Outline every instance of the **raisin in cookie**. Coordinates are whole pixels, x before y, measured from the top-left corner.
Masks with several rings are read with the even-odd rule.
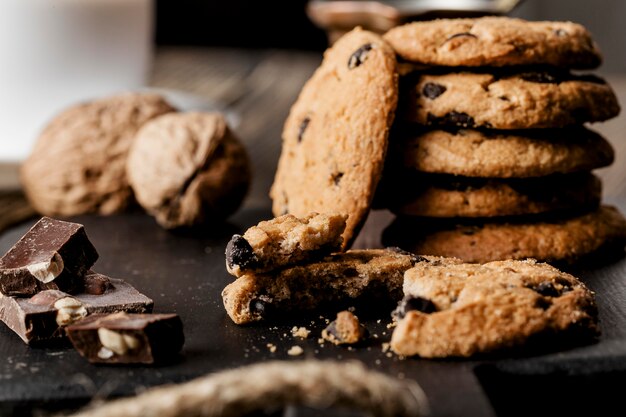
[[[487,262],[496,260],[533,258],[543,261],[557,261],[574,262],[580,258],[596,252],[600,249],[623,249],[626,242],[626,220],[616,208],[609,206],[601,206],[598,210],[585,214],[569,217],[565,217],[561,215],[544,218],[527,217],[516,221],[507,217],[501,221],[473,222],[456,220],[452,222],[438,222],[428,218],[397,218],[383,233],[383,244],[396,245],[416,253],[430,255],[456,257],[468,262]]]
[[[226,252],[226,266],[229,273],[238,277],[250,272],[258,273],[266,272],[286,266],[316,259],[330,254],[339,250],[343,241],[342,234],[346,225],[346,216],[337,214],[324,214],[312,213],[305,217],[299,218],[288,214],[267,221],[263,221],[247,230],[243,235],[234,235],[227,245]]]
[[[496,179],[461,177],[438,174],[406,175],[398,174],[395,180],[385,179],[381,186],[392,185],[386,190],[378,188],[387,198],[377,196],[377,201],[386,203],[386,207],[396,214],[403,215],[433,217],[482,217],[511,216],[542,213],[560,210],[580,209],[581,207],[596,208],[600,204],[602,188],[601,179],[589,173],[558,175],[529,179]],[[407,183],[414,184],[409,191],[402,191]]]
[[[176,111],[161,96],[153,94],[137,94],[133,93],[114,96],[71,107],[54,118],[41,134],[31,154],[21,168],[21,181],[29,201],[38,212],[51,216],[70,216],[88,213],[110,214],[121,211],[130,203],[132,194],[127,178],[125,169],[128,152],[140,127],[150,120],[161,115]]]
[[[607,120],[619,114],[620,108],[612,88],[603,80],[594,76],[575,76],[566,72],[549,71],[539,72],[509,73],[508,71],[498,74],[459,72],[446,74],[423,74],[413,77],[407,89],[408,94],[403,99],[403,113],[408,121],[425,125],[492,128],[497,129],[514,129],[553,128],[589,122],[595,122]]]
[[[436,262],[422,262],[405,273],[403,288],[405,298],[398,312],[400,319],[392,335],[391,346],[396,353],[406,356],[418,355],[426,358],[466,357],[479,353],[486,353],[539,341],[546,342],[563,341],[565,335],[578,342],[592,339],[598,334],[597,319],[597,310],[593,293],[572,275],[562,272],[548,264],[538,263],[534,260],[493,262],[484,264],[470,264],[444,260]]]
[[[266,274],[245,274],[227,286],[222,293],[225,309],[233,321],[238,324],[244,324],[262,320],[273,315],[314,309],[324,304],[346,300],[353,300],[362,296],[368,296],[399,300],[401,296],[400,292],[404,271],[412,267],[421,257],[393,249],[368,249],[366,250],[352,250],[342,253],[336,253],[318,262],[292,267]]]
[[[273,201],[273,212],[276,217],[288,213],[301,217],[313,212],[331,212],[349,215],[343,238],[343,249],[350,246],[367,216],[376,186],[380,178],[387,149],[388,131],[394,117],[398,92],[395,53],[378,35],[357,28],[343,37],[326,52],[321,66],[307,83],[292,108],[284,126],[282,152],[274,182],[270,194]]]
[[[177,113],[156,118],[141,128],[129,153],[127,164],[127,175],[138,202],[165,228],[197,225],[221,220],[234,212],[240,205],[247,192],[251,177],[248,157],[245,149],[228,127],[225,118],[220,113]]]
[[[564,129],[544,129],[514,132],[459,129],[454,131],[434,130],[419,133],[391,142],[389,161],[391,166],[402,166],[424,172],[490,178],[515,178],[538,177],[558,173],[570,173],[590,170],[610,165],[614,159],[614,151],[609,142],[597,133],[582,127]]]
[[[486,17],[477,19],[445,19],[411,23],[391,29],[384,37],[403,59],[419,63],[440,66],[473,66],[547,65],[567,68],[590,69],[599,66],[601,62],[601,55],[590,34],[582,25],[570,22],[531,22],[520,19],[501,17]]]

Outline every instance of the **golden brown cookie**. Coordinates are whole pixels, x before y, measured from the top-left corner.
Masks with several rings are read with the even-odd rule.
[[[520,19],[504,17],[485,17],[476,19],[443,19],[431,21],[409,23],[390,30],[383,38],[392,45],[400,57],[409,61],[438,66],[491,66],[495,67],[515,65],[547,65],[567,68],[588,69],[598,67],[601,62],[601,55],[590,34],[582,25],[570,22],[531,22]]]
[[[573,276],[544,263],[538,263],[534,260],[490,262],[482,265],[462,263],[454,259],[433,262],[423,261],[405,273],[403,288],[405,297],[396,312],[400,319],[392,335],[391,346],[396,353],[407,356],[417,355],[428,358],[465,357],[524,345],[529,342],[541,340],[546,348],[567,336],[569,341],[590,341],[598,334],[597,310],[593,293],[581,282]]]
[[[395,53],[378,35],[357,28],[343,37],[325,53],[323,63],[304,87],[292,109],[283,129],[283,147],[274,183],[270,192],[275,216],[289,213],[299,217],[307,215],[311,212],[334,212],[348,215],[343,247],[349,247],[366,218],[382,170],[387,148],[388,131],[394,117],[398,94]]]
[[[227,271],[232,275],[239,277],[246,273],[260,273],[321,258],[339,250],[343,241],[342,234],[345,229],[347,216],[336,214],[312,213],[302,218],[298,218],[289,214],[262,222],[248,229],[243,235],[234,235],[227,245],[225,254]]]
[[[87,213],[111,214],[123,210],[130,201],[132,193],[127,181],[125,168],[128,151],[139,128],[150,119],[175,111],[160,95],[128,93],[74,106],[66,110],[53,119],[40,136],[31,154],[21,168],[21,181],[30,202],[38,212],[51,216],[69,216]]]
[[[439,174],[405,175],[398,173],[394,180],[385,179],[379,190],[384,196],[377,195],[377,202],[399,215],[434,217],[488,217],[526,215],[562,210],[571,210],[586,207],[592,209],[598,207],[601,199],[602,184],[599,178],[589,173],[558,175],[528,179],[496,179],[461,177]],[[388,185],[392,188],[387,190],[380,189]]]
[[[558,173],[563,174],[590,170],[610,165],[614,159],[614,150],[608,141],[595,132],[581,127],[565,129],[541,129],[529,131],[522,130],[513,132],[463,129],[453,131],[433,130],[415,133],[404,139],[400,137],[393,138],[390,143],[389,165],[393,167],[401,166],[424,172],[490,178],[515,178],[538,177]]]
[[[418,74],[407,81],[407,94],[402,100],[402,113],[406,120],[424,125],[491,128],[496,129],[516,129],[553,128],[607,120],[619,114],[620,108],[613,90],[604,80],[591,75],[578,76],[554,70],[539,72],[527,72],[477,73],[463,72],[443,74]]]
[[[196,225],[221,220],[234,212],[240,205],[247,192],[250,180],[249,160],[245,149],[228,127],[222,114],[216,113],[177,113],[156,118],[141,128],[129,153],[127,165],[127,175],[138,202],[165,228]]]
[[[541,261],[558,261],[573,262],[602,248],[612,248],[623,249],[626,242],[626,220],[618,210],[611,206],[601,206],[598,210],[585,214],[569,217],[560,214],[547,218],[529,216],[516,221],[507,217],[499,221],[479,222],[458,221],[441,222],[428,218],[397,218],[383,233],[383,244],[394,245],[418,254],[453,257],[459,258],[467,262],[487,262],[497,260],[534,258]]]
[[[295,266],[263,274],[245,274],[224,288],[222,295],[224,305],[227,313],[236,324],[245,324],[295,312],[312,310],[322,305],[356,299],[363,296],[368,296],[386,300],[399,300],[404,271],[412,267],[421,257],[395,249],[366,249],[334,254],[318,262]]]

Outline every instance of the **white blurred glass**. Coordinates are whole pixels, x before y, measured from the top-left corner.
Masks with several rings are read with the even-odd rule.
[[[143,86],[147,83],[152,59],[152,0],[0,0],[0,161],[20,160],[27,156],[39,132],[49,119],[66,106],[76,102],[111,93]]]

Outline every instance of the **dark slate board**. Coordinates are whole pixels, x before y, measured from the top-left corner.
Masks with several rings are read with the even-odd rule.
[[[626,380],[626,260],[621,259],[611,264],[577,272],[597,293],[603,334],[597,344],[551,353],[468,361],[454,360],[400,360],[381,351],[380,342],[353,350],[327,345],[322,349],[316,341],[324,325],[318,315],[270,326],[238,327],[231,322],[223,309],[220,295],[222,288],[233,278],[225,272],[223,252],[229,237],[262,219],[271,217],[267,211],[243,210],[229,222],[194,234],[172,233],[162,230],[150,217],[140,214],[105,217],[86,216],[73,219],[84,224],[88,234],[100,253],[100,258],[94,269],[115,277],[123,278],[154,299],[156,312],[177,312],[184,322],[186,342],[181,356],[172,363],[156,367],[126,366],[110,367],[90,365],[69,347],[29,348],[5,326],[0,327],[0,413],[27,415],[33,412],[63,410],[85,403],[93,397],[104,398],[129,395],[148,386],[188,380],[206,373],[265,360],[315,358],[362,361],[370,367],[393,375],[416,379],[424,389],[430,401],[433,416],[499,416],[559,413],[621,415],[613,406],[622,406],[623,398],[614,390],[620,390]],[[357,310],[357,314],[370,317],[365,323],[380,341],[388,340],[390,332],[386,327],[389,312],[373,307],[371,311]],[[0,238],[0,252],[4,253],[33,222],[13,228]],[[366,241],[375,241],[381,220],[375,214],[364,230]],[[293,325],[305,325],[313,332],[307,340],[294,339],[289,331]],[[285,353],[292,345],[301,345],[306,353],[294,358]],[[316,415],[312,410],[291,409],[288,415]],[[267,342],[277,345],[276,353],[269,353]]]

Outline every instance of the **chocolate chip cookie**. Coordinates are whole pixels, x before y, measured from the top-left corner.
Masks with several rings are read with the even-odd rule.
[[[334,254],[318,262],[286,268],[282,270],[264,274],[245,274],[227,286],[222,293],[223,302],[227,313],[236,324],[244,324],[266,319],[276,315],[311,310],[328,303],[354,300],[363,296],[379,297],[383,299],[400,300],[403,273],[423,258],[395,249],[366,249]]]
[[[567,217],[561,214],[545,217],[524,218],[517,220],[507,218],[497,221],[493,220],[476,222],[455,220],[450,222],[441,222],[428,218],[397,218],[383,233],[383,243],[387,245],[395,245],[419,254],[456,257],[468,262],[487,262],[496,260],[533,258],[543,261],[555,261],[574,262],[583,256],[595,253],[600,249],[623,249],[626,243],[626,220],[618,210],[611,206],[602,206],[597,210],[589,213]]]
[[[234,235],[227,245],[226,252],[226,266],[229,273],[238,277],[250,272],[259,273],[266,272],[286,266],[314,260],[339,250],[343,241],[342,234],[345,228],[347,216],[336,214],[324,214],[312,213],[305,217],[301,218],[288,214],[267,221],[263,221],[247,230],[243,235]]]
[[[547,65],[567,68],[590,69],[599,66],[601,62],[601,55],[589,32],[581,25],[570,22],[531,22],[520,19],[501,17],[486,17],[477,19],[443,19],[431,21],[410,23],[390,30],[383,38],[392,45],[402,59],[419,63],[437,66],[490,66],[495,67],[517,65]]]
[[[402,100],[402,112],[406,120],[424,125],[465,127],[463,128],[481,127],[499,129],[516,129],[553,128],[607,120],[619,114],[620,108],[612,88],[603,80],[594,76],[575,76],[566,72],[546,70],[542,72],[502,73],[477,73],[463,72],[444,74],[422,74],[414,76],[407,87],[407,94]]]
[[[349,247],[367,216],[376,186],[380,178],[387,147],[388,131],[394,117],[398,92],[395,53],[378,35],[355,28],[325,53],[324,60],[320,67],[306,84],[292,108],[284,126],[282,151],[274,183],[270,193],[273,203],[273,212],[276,217],[288,213],[301,217],[313,212],[334,212],[348,215],[343,247]]]
[[[538,177],[558,173],[570,173],[590,170],[610,165],[614,159],[614,150],[608,141],[595,132],[581,127],[565,129],[543,129],[515,132],[462,129],[449,131],[443,130],[433,130],[410,135],[405,139],[398,137],[391,141],[389,161],[392,166],[402,165],[407,168],[425,172],[489,178],[515,178]]]
[[[418,355],[426,358],[463,357],[521,346],[529,342],[543,342],[546,347],[555,341],[562,342],[564,338],[577,342],[591,340],[598,334],[596,305],[593,292],[572,275],[562,272],[548,264],[538,263],[534,260],[489,262],[483,265],[460,263],[456,260],[441,260],[434,262],[421,262],[405,273],[403,288],[405,298],[397,312],[400,319],[392,335],[391,346],[396,353],[406,356]]]
[[[525,215],[561,210],[586,208],[597,208],[601,200],[602,184],[599,178],[589,173],[578,174],[558,175],[529,179],[496,179],[461,177],[439,174],[406,175],[398,174],[395,180],[385,179],[381,186],[391,185],[391,189],[379,190],[386,198],[377,196],[377,201],[385,202],[387,208],[399,215],[435,217],[487,217]],[[406,190],[406,183],[414,184]]]

